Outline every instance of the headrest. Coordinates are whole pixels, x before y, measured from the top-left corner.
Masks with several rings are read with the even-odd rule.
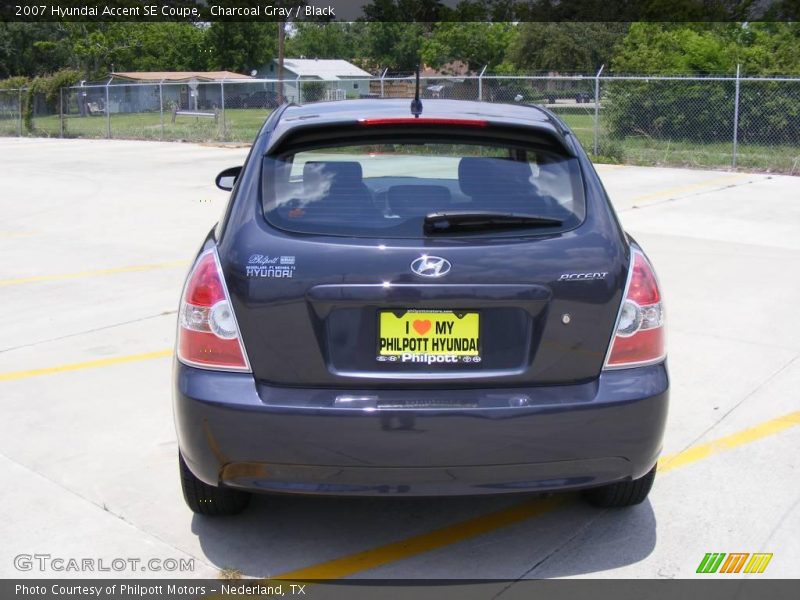
[[[459,185],[463,193],[471,197],[490,195],[525,195],[535,193],[535,188],[530,180],[532,173],[529,163],[508,159],[481,157],[463,157],[459,162],[458,171]]]
[[[389,188],[387,192],[388,203],[393,212],[401,216],[423,216],[433,212],[446,210],[451,202],[450,192],[445,186],[431,185],[397,185]]]
[[[348,180],[350,183],[355,182],[361,182],[362,178],[362,167],[360,163],[356,161],[309,161],[304,164],[303,171],[303,180],[325,177],[329,177],[338,183],[341,180]]]

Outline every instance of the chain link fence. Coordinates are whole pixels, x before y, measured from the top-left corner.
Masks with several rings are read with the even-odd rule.
[[[0,90],[0,135],[9,136],[14,135],[18,136],[22,134],[22,124],[21,119],[22,115],[20,107],[22,90],[16,89],[10,89],[8,90]]]
[[[420,88],[423,99],[437,98],[542,105],[561,116],[596,160],[631,164],[704,167],[739,167],[800,174],[800,79],[784,78],[607,76],[600,74],[565,76],[477,76],[422,78]],[[15,135],[230,142],[251,143],[269,113],[283,102],[307,103],[362,98],[412,98],[416,87],[413,75],[401,77],[375,77],[368,79],[231,80],[212,82],[110,83],[63,88],[57,100],[23,90],[0,90],[0,135]]]

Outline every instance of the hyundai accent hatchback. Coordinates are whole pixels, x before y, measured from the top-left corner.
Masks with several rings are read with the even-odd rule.
[[[202,244],[186,282],[180,306],[174,373],[174,404],[184,496],[192,511],[210,515],[237,513],[246,506],[251,492],[356,495],[433,495],[514,493],[581,489],[596,506],[628,506],[645,500],[653,482],[667,414],[668,392],[662,300],[654,270],[641,248],[622,230],[594,168],[572,132],[549,111],[535,107],[431,99],[413,115],[406,100],[365,100],[282,106],[268,117],[244,165],[221,172],[216,183],[232,192],[226,213]]]

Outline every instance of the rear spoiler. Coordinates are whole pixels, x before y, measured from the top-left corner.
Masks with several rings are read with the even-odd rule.
[[[456,138],[465,142],[481,143],[486,141],[487,137],[496,142],[513,144],[551,152],[564,156],[577,157],[573,144],[568,139],[570,132],[558,126],[558,122],[550,120],[539,124],[499,122],[477,117],[473,119],[453,118],[376,117],[357,120],[301,123],[287,128],[275,128],[265,147],[264,155],[280,155],[298,150],[329,146],[333,139],[339,145],[379,142],[381,138],[391,137],[393,142],[419,141],[421,134],[429,141],[451,141]]]

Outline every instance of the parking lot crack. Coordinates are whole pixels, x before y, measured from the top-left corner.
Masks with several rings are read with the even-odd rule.
[[[519,582],[528,579],[531,574],[553,557],[559,553],[590,528],[591,528],[596,521],[608,512],[607,510],[598,510],[596,516],[586,521],[584,525],[575,530],[574,533],[559,544],[525,571],[492,597],[492,600],[501,596],[514,585]]]
[[[775,371],[744,396],[740,401],[735,404],[710,426],[703,431],[687,444],[679,451],[675,453],[676,456],[686,451],[697,443],[711,432],[744,403],[794,364],[800,357],[799,353]]]
[[[769,548],[770,543],[777,533],[782,530],[785,522],[792,513],[800,507],[800,496],[797,496],[792,504],[785,510],[776,524],[772,529],[761,546],[762,551]]]

